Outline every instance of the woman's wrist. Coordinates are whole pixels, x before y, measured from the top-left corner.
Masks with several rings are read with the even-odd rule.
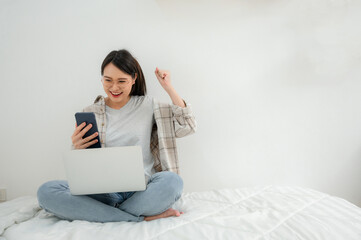
[[[185,106],[185,104],[183,100],[178,94],[172,86],[171,86],[167,89],[165,89],[168,94],[170,97],[174,105],[180,106],[180,107],[184,108]]]

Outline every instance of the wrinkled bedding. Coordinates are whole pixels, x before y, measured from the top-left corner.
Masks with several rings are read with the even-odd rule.
[[[209,191],[183,193],[182,197],[175,203],[173,207],[185,213],[180,216],[140,222],[122,222],[100,223],[81,221],[68,221],[60,219],[40,208],[35,196],[27,196],[19,198],[0,204],[0,240],[28,240],[53,239],[60,240],[125,239],[139,240],[200,239],[254,239],[265,240],[282,239],[289,240],[294,239],[361,240],[361,208],[343,199],[307,188],[280,186],[264,186],[260,187],[213,190]]]

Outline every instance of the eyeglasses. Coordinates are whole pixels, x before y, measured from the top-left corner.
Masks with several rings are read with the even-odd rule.
[[[102,82],[104,86],[109,87],[113,85],[114,83],[121,87],[126,86],[128,83],[129,85],[130,80],[129,79],[115,80],[115,81],[110,79],[104,78],[102,78]]]

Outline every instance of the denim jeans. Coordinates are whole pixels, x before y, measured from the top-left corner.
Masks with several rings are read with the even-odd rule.
[[[154,173],[150,178],[144,191],[107,193],[103,194],[79,195],[71,195],[67,181],[63,180],[55,180],[46,182],[41,185],[37,192],[37,196],[40,207],[62,219],[69,220],[85,220],[95,222],[109,222],[126,221],[139,222],[144,220],[144,216],[151,216],[159,214],[170,208],[181,196],[183,188],[183,181],[179,175],[175,173],[167,171]]]

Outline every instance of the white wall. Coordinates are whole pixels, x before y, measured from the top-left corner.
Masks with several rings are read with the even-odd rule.
[[[178,93],[192,105],[198,124],[198,133],[178,140],[181,170],[186,192],[223,188],[275,184],[304,186],[344,198],[361,207],[361,78],[361,1],[349,0],[200,1],[91,1],[1,0],[0,5],[0,92],[1,116],[0,187],[7,187],[9,200],[24,195],[35,195],[38,186],[45,181],[65,178],[61,157],[62,152],[69,149],[75,122],[74,113],[91,104],[96,96],[104,93],[100,81],[100,66],[107,53],[115,49],[127,48],[138,59],[145,73],[149,94],[163,101],[171,102],[153,74],[155,67],[171,70],[172,80]]]

